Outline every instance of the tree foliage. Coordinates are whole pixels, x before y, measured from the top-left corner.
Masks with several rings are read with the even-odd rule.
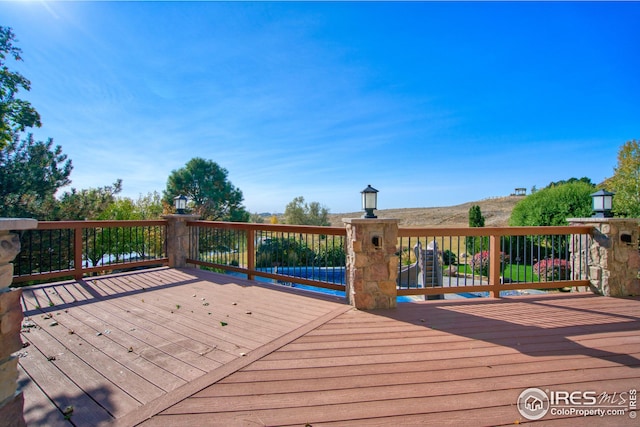
[[[164,212],[165,214],[165,208],[160,193],[154,191],[142,196],[142,193],[134,203],[136,215],[141,219],[159,219]]]
[[[576,217],[590,217],[592,213],[592,200],[590,195],[596,188],[588,181],[574,179],[562,184],[550,186],[531,194],[518,202],[512,211],[509,221],[509,226],[562,226],[567,225],[567,218]]]
[[[632,217],[636,218],[640,217],[640,141],[632,140],[625,143],[619,150],[617,158],[618,163],[614,170],[614,175],[605,182],[607,190],[615,192],[613,200],[613,210],[616,216],[628,217]]]
[[[554,182],[552,182],[546,187],[544,188],[549,188],[559,186],[565,184],[578,182],[582,182],[594,187],[594,184],[589,177],[583,177],[579,179],[574,177],[573,177],[567,180],[562,180]]]
[[[286,224],[294,225],[304,225],[329,226],[330,224],[328,217],[329,210],[317,202],[305,203],[304,198],[301,196],[295,198],[285,207],[284,218]]]
[[[43,220],[54,219],[56,203],[54,196],[58,189],[70,183],[69,175],[72,169],[72,163],[62,151],[60,146],[53,146],[53,140],[49,138],[46,142],[35,141],[32,135],[28,134],[25,139],[19,140],[17,136],[0,152],[0,216],[7,217],[28,217]]]
[[[480,206],[474,204],[469,210],[469,227],[485,227],[485,219],[481,211]]]
[[[10,70],[6,63],[8,58],[20,62],[22,50],[14,46],[15,36],[10,28],[0,26],[0,151],[13,141],[16,133],[23,132],[27,127],[41,127],[40,116],[30,103],[17,97],[18,92],[22,90],[29,91],[31,82],[19,73]]]
[[[467,236],[465,240],[466,251],[471,254],[475,254],[484,250],[488,249],[488,238],[475,236]],[[469,209],[468,218],[469,227],[485,227],[485,218],[482,214],[480,206],[474,205]]]
[[[250,216],[250,222],[253,223],[264,223],[265,221],[264,217],[261,215],[257,213],[252,213]]]
[[[185,195],[189,200],[190,206],[194,213],[200,215],[202,219],[208,220],[248,222],[250,215],[242,205],[243,197],[242,192],[234,186],[227,178],[228,172],[213,161],[200,158],[193,158],[183,168],[173,171],[168,178],[167,186],[163,194],[164,201],[172,207],[173,199],[179,195]]]
[[[151,192],[146,195],[140,195],[137,200],[126,197],[121,197],[115,198],[114,202],[108,205],[108,207],[98,215],[98,218],[104,220],[136,220],[159,219],[163,212],[163,205],[159,192]]]
[[[315,261],[316,255],[314,251],[306,245],[304,241],[299,241],[294,238],[275,238],[267,239],[259,245],[256,254],[256,267],[261,268],[279,266],[288,266],[313,265]]]
[[[78,190],[73,188],[61,196],[57,213],[58,219],[67,220],[89,220],[107,219],[102,216],[116,200],[116,196],[122,189],[122,180],[117,180],[112,186],[108,186]]]

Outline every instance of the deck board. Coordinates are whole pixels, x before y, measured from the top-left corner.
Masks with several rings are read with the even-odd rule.
[[[515,408],[518,395],[527,387],[585,390],[591,389],[621,393],[640,386],[640,345],[638,300],[621,300],[575,295],[558,297],[454,302],[444,301],[401,305],[397,310],[365,312],[349,311],[227,377],[178,402],[145,422],[144,426],[191,424],[216,425],[392,425],[451,425],[469,421],[467,413],[473,413],[478,425],[508,425],[527,422]],[[544,421],[559,425],[602,425],[597,417],[586,420],[547,415]],[[636,425],[632,419],[606,419],[607,425]]]
[[[41,285],[23,289],[23,305],[27,322],[34,322],[37,327],[23,328],[23,340],[30,344],[21,354],[20,362],[25,393],[25,414],[29,425],[39,425],[42,418],[64,423],[60,410],[67,406],[87,408],[88,413],[75,409],[71,420],[79,425],[102,425],[110,422],[239,358],[322,315],[345,305],[335,297],[314,298],[288,291],[280,292],[268,285],[259,285],[242,279],[230,281],[224,276],[192,269],[182,271],[164,268],[141,272],[116,274],[83,280]],[[222,279],[218,285],[212,278]]]
[[[366,312],[350,309],[335,297],[312,297],[295,289],[281,288],[198,270],[161,268],[148,271],[115,275],[32,288],[24,293],[25,312],[40,326],[22,334],[32,344],[20,360],[29,420],[60,420],[59,407],[91,401],[91,414],[78,412],[71,420],[78,425],[103,425],[113,421],[120,426],[247,426],[251,425],[312,426],[464,425],[474,419],[474,425],[510,425],[529,422],[516,409],[517,397],[527,387],[561,390],[592,390],[621,393],[640,386],[640,300],[597,297],[589,294],[534,295],[493,300],[487,299],[430,301],[400,304],[397,309]],[[638,425],[629,417],[584,418],[546,414],[540,425]],[[51,328],[41,316],[50,312],[59,325]],[[59,361],[45,361],[50,352],[61,354]]]
[[[27,425],[41,425],[58,424],[64,422],[63,410],[70,406],[74,408],[74,420],[80,425],[99,425],[113,419],[113,415],[107,409],[111,398],[101,388],[81,387],[73,381],[55,365],[46,361],[46,355],[30,345],[22,354],[20,360],[21,382],[24,386],[24,396],[25,400],[24,413]],[[96,392],[101,392],[101,403],[97,403],[90,394]],[[95,398],[100,398],[97,394]]]

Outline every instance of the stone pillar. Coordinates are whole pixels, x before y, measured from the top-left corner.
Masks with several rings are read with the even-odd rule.
[[[398,219],[342,219],[346,226],[347,237],[346,242],[346,296],[350,304],[359,309],[367,310],[395,308],[397,304],[397,288],[396,288],[399,260],[396,254],[396,248],[398,232]]]
[[[619,297],[636,296],[640,295],[640,283],[639,278],[640,262],[638,220],[629,218],[568,218],[570,225],[585,225],[593,227],[592,235],[572,239],[572,256],[575,263],[589,266],[588,270],[583,273],[581,278],[574,274],[574,280],[589,280],[592,291],[600,295]]]
[[[22,348],[22,343],[20,334],[23,317],[22,307],[20,301],[22,292],[20,288],[10,288],[13,276],[13,260],[20,251],[20,242],[19,235],[11,232],[21,230],[37,228],[37,221],[29,219],[14,219],[0,218],[0,421],[7,422],[6,426],[17,427],[26,426],[23,415],[24,399],[22,390],[18,390],[17,384],[18,376],[18,360],[14,353]]]
[[[176,268],[186,267],[186,259],[190,256],[189,237],[189,228],[186,224],[187,221],[192,221],[200,219],[200,215],[172,214],[161,216],[168,221],[166,238],[167,242],[167,255],[169,262],[169,267]]]

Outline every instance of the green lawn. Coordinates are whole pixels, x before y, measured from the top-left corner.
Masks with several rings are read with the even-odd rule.
[[[502,277],[509,279],[513,281],[530,282],[534,282],[538,281],[538,276],[533,274],[533,269],[531,265],[527,265],[505,264],[503,272]],[[473,272],[470,266],[466,264],[458,264],[458,269],[459,273],[472,274]]]

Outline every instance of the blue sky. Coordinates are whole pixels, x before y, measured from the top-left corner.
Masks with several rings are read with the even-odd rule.
[[[51,137],[73,161],[72,186],[78,189],[108,185],[121,177],[126,197],[164,190],[168,175],[195,156],[213,160],[229,171],[229,180],[244,193],[246,208],[252,212],[281,212],[295,196],[322,203],[333,213],[360,211],[360,191],[370,184],[379,190],[379,209],[445,206],[512,193],[515,187],[543,187],[552,181],[587,176],[597,183],[613,174],[618,149],[625,141],[640,137],[640,3],[636,2],[490,2],[239,2],[0,2],[0,25],[13,27],[25,61],[10,65],[31,80],[32,91],[20,95],[32,102],[43,118],[43,127],[34,131],[37,140]]]

